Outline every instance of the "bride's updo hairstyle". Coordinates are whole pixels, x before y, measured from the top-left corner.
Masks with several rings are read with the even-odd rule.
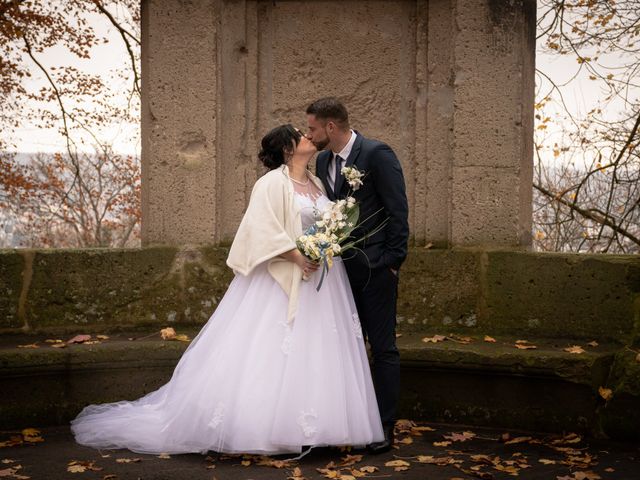
[[[285,153],[292,153],[292,144],[298,145],[302,135],[291,124],[286,124],[274,128],[263,137],[261,143],[261,150],[258,156],[261,162],[270,170],[277,168],[285,163]]]

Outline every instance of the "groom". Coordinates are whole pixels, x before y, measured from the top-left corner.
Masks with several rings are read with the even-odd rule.
[[[323,183],[331,200],[344,198],[350,193],[350,187],[341,172],[342,167],[355,167],[364,174],[363,183],[353,194],[360,207],[360,221],[367,220],[351,234],[358,240],[387,219],[385,227],[359,244],[355,254],[343,257],[362,326],[371,347],[373,359],[372,375],[385,436],[385,440],[367,446],[371,453],[381,453],[392,449],[394,438],[393,430],[396,417],[396,406],[399,394],[400,365],[395,333],[397,292],[399,269],[407,254],[408,229],[408,207],[401,165],[392,149],[384,143],[364,137],[350,128],[347,109],[337,98],[321,98],[307,107],[308,137],[321,152],[316,159],[316,173]]]

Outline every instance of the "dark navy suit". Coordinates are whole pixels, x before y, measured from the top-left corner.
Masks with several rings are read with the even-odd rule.
[[[352,233],[355,238],[361,238],[388,218],[387,226],[357,246],[360,250],[349,250],[342,256],[349,277],[361,323],[371,348],[373,359],[372,373],[382,422],[388,426],[396,420],[396,408],[399,392],[400,366],[395,334],[398,275],[391,270],[398,270],[406,257],[409,231],[408,224],[408,207],[401,165],[392,149],[384,143],[364,137],[356,131],[357,137],[344,166],[353,166],[364,173],[363,184],[353,195],[360,204],[360,221],[369,219]],[[333,156],[332,151],[322,151],[316,159],[316,173],[323,183],[331,200],[345,198],[352,189],[341,174],[335,192],[327,177]]]

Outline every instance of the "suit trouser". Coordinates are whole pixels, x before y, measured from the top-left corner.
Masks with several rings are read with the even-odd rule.
[[[364,268],[354,262],[345,262],[361,324],[367,340],[370,346],[373,360],[372,375],[380,414],[383,425],[389,425],[395,423],[400,384],[400,363],[399,354],[396,344],[396,306],[397,300],[398,278],[389,268],[385,267],[374,269]]]

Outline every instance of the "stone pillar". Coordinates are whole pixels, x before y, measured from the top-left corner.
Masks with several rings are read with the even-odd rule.
[[[159,244],[177,245],[215,242],[217,205],[215,187],[217,179],[216,163],[218,87],[217,49],[218,21],[214,0],[200,0],[192,2],[169,0],[142,0],[142,245]]]
[[[533,134],[533,122],[536,4],[534,0],[454,0],[453,74],[453,120],[451,181],[450,240],[452,245],[527,246],[531,243]]]

